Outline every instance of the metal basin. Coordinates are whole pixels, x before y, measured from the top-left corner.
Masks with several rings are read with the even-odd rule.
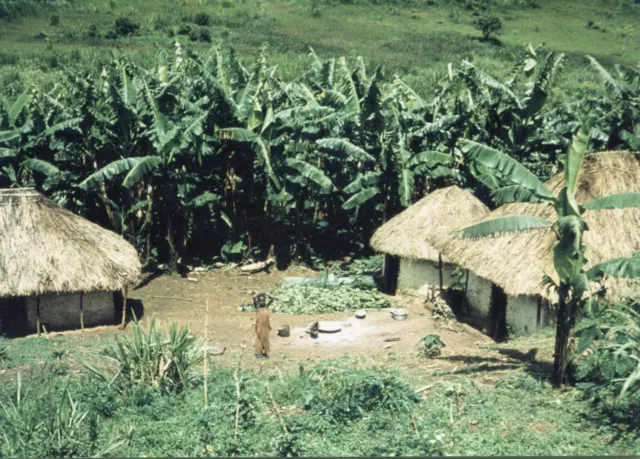
[[[392,318],[395,320],[406,320],[408,316],[408,310],[403,308],[397,308],[391,310]]]

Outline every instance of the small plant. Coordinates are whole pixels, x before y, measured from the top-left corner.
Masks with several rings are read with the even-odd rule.
[[[474,20],[473,24],[476,29],[480,30],[483,36],[484,41],[497,41],[496,35],[499,35],[503,27],[502,22],[499,17],[492,15],[488,15],[486,16],[482,16]]]
[[[56,27],[54,26],[58,26],[60,23],[60,16],[57,14],[53,14],[50,18],[50,25]]]
[[[425,347],[425,351],[428,357],[432,358],[441,355],[441,349],[445,347],[445,343],[441,341],[440,336],[433,334],[428,334],[423,340]]]
[[[197,30],[196,29],[192,29],[189,34],[189,40],[193,42],[198,41],[199,37],[199,34]]]
[[[8,352],[8,348],[9,346],[3,343],[3,338],[0,337],[0,363],[2,363],[5,361],[9,360]]]
[[[461,11],[459,7],[454,5],[449,12],[448,16],[451,22],[455,24],[459,23],[461,15]]]

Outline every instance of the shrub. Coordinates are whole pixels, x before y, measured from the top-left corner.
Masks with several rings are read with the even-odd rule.
[[[159,16],[156,16],[153,20],[153,29],[157,31],[157,30],[161,30],[168,26],[169,25],[167,20],[166,19]]]
[[[344,422],[361,418],[364,414],[379,410],[395,413],[408,411],[421,400],[413,389],[395,374],[379,372],[372,369],[355,369],[342,362],[329,361],[321,363],[307,373],[301,372],[301,377],[308,381],[305,397],[304,408],[315,414],[327,416],[338,422]]]
[[[137,34],[141,26],[127,17],[120,17],[115,20],[114,29],[113,29],[117,36],[131,36]]]
[[[491,15],[492,16],[482,16],[474,20],[473,24],[476,29],[480,30],[482,34],[485,41],[489,41],[496,40],[495,36],[499,34],[502,30],[503,26],[502,22],[499,17]]]
[[[199,34],[197,30],[193,29],[192,29],[189,34],[189,39],[193,42],[197,41],[199,38]]]
[[[86,34],[87,38],[99,38],[99,33],[97,24],[94,23],[89,26],[89,27]]]
[[[209,43],[213,40],[212,39],[211,34],[209,30],[205,28],[201,28],[200,30],[199,37],[199,41]]]
[[[210,15],[206,13],[202,12],[196,14],[193,19],[193,22],[198,25],[203,26],[210,26],[211,24],[212,19]]]
[[[60,22],[60,16],[57,14],[53,14],[50,18],[50,25],[53,26],[58,26]]]
[[[192,30],[192,27],[188,24],[181,24],[178,29],[177,32],[178,35],[187,35],[191,34]]]

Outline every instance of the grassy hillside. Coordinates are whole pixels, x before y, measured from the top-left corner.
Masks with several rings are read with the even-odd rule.
[[[584,68],[584,54],[593,55],[605,64],[620,63],[635,66],[640,59],[637,24],[640,19],[640,7],[631,0],[593,0],[569,1],[547,0],[432,0],[399,2],[389,1],[327,0],[183,0],[179,2],[164,0],[38,0],[3,0],[0,4],[0,44],[0,67],[29,66],[43,71],[79,63],[98,63],[107,57],[106,51],[119,50],[134,54],[141,60],[151,59],[156,46],[169,47],[176,37],[202,51],[220,40],[229,41],[243,56],[254,56],[258,46],[267,43],[285,75],[296,76],[306,65],[306,55],[311,46],[322,57],[357,54],[376,64],[384,64],[388,70],[414,75],[418,91],[428,87],[432,77],[445,71],[447,62],[457,63],[465,57],[481,63],[483,68],[498,74],[506,72],[523,46],[530,42],[535,45],[545,43],[546,47],[570,55],[568,81],[577,80],[573,69]],[[485,15],[497,15],[504,25],[499,44],[481,40],[481,33],[472,26],[475,18]],[[114,37],[114,25],[117,18],[127,17],[140,26],[134,35]]]

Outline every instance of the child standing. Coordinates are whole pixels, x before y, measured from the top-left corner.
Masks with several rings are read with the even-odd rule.
[[[264,356],[269,357],[270,353],[269,333],[271,329],[270,322],[270,315],[268,310],[267,295],[263,293],[259,293],[254,299],[254,304],[257,310],[256,317],[255,332],[256,330],[256,342],[255,349],[256,357]]]

